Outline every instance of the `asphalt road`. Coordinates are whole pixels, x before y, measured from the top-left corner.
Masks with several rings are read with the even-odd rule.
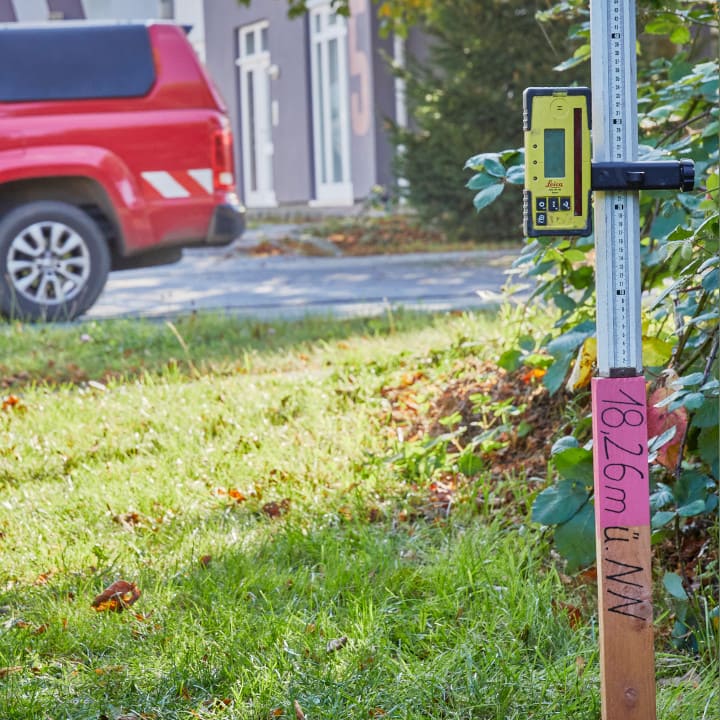
[[[444,310],[488,307],[497,304],[498,293],[506,279],[505,272],[516,255],[511,251],[487,251],[359,257],[255,256],[247,252],[249,239],[243,238],[244,246],[186,251],[181,261],[173,265],[112,273],[98,301],[84,317],[91,319],[129,317],[168,317],[202,309],[222,310],[249,316],[295,317],[315,312],[341,316],[377,314],[392,306],[429,310]]]

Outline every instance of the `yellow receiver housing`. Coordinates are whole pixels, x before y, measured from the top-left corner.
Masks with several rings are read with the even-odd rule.
[[[562,235],[590,235],[592,231],[591,192],[590,90],[586,88],[556,88],[534,87],[525,89],[523,97],[524,107],[525,180],[524,201],[524,215],[525,233],[528,237]]]

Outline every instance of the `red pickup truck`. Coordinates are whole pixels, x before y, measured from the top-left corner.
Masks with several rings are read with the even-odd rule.
[[[61,22],[34,26],[0,25],[0,100],[0,315],[33,320],[69,320],[86,311],[97,299],[111,270],[173,262],[180,258],[182,246],[228,244],[244,230],[244,212],[235,190],[232,136],[225,106],[180,27],[170,24],[77,24]]]

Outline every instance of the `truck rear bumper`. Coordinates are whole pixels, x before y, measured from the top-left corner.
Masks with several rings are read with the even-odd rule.
[[[226,245],[230,243],[241,235],[245,228],[245,208],[238,203],[227,203],[216,206],[214,210],[205,244],[213,246]]]

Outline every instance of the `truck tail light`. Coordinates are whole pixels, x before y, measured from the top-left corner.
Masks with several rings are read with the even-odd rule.
[[[224,128],[214,132],[213,139],[212,153],[213,181],[215,191],[234,191],[235,189],[232,134],[229,128]]]

